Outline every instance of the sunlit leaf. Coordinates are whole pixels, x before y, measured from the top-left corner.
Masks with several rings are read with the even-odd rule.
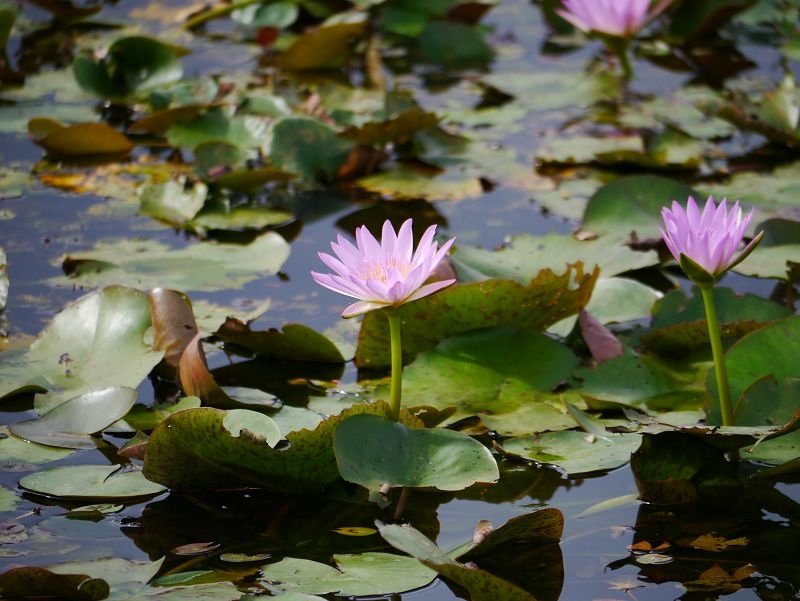
[[[163,486],[147,480],[140,471],[124,471],[116,473],[120,466],[110,465],[77,465],[53,468],[23,477],[18,484],[23,488],[35,493],[53,497],[68,499],[127,499],[154,495],[166,490]]]

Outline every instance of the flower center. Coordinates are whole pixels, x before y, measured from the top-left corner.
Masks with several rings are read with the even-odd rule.
[[[362,277],[365,279],[370,279],[379,281],[383,283],[388,283],[392,275],[396,279],[404,279],[410,271],[410,265],[396,256],[392,256],[382,257],[378,260],[372,260],[366,259],[362,269]]]

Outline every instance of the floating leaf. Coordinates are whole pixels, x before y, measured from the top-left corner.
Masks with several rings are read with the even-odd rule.
[[[358,537],[369,536],[377,533],[376,529],[368,527],[362,527],[352,526],[350,527],[343,527],[334,529],[333,531],[344,536]]]
[[[120,466],[79,465],[53,468],[26,476],[20,480],[19,485],[26,490],[42,495],[66,499],[123,499],[150,496],[163,492],[166,488],[148,480],[138,471],[129,471],[115,474]]]
[[[146,295],[137,290],[120,286],[112,286],[89,294],[68,305],[40,334],[31,346],[27,356],[31,380],[37,373],[48,382],[49,395],[37,397],[36,408],[43,412],[69,399],[94,390],[110,387],[136,387],[160,360],[162,355],[143,342],[144,333],[151,326],[149,305]]]
[[[484,35],[480,28],[462,23],[432,20],[424,28],[418,40],[420,54],[424,60],[442,65],[451,68],[460,68],[479,67],[488,63],[492,59],[493,52],[484,39]]]
[[[701,573],[696,580],[683,582],[683,587],[690,593],[696,592],[702,594],[712,592],[721,592],[724,594],[731,594],[742,589],[744,581],[759,571],[754,566],[747,564],[729,572],[718,565],[715,565]]]
[[[462,490],[477,482],[495,482],[499,477],[497,465],[489,450],[477,441],[462,433],[441,428],[425,429],[412,429],[391,419],[376,415],[356,415],[341,421],[334,434],[334,450],[339,471],[344,480],[362,485],[372,491],[377,491],[385,484],[394,487],[432,487],[442,490]],[[387,454],[387,447],[393,450]]]
[[[698,289],[693,287],[691,299],[681,290],[672,290],[653,307],[653,320],[650,331],[641,337],[647,348],[661,354],[672,355],[681,355],[700,349],[709,348],[708,332],[703,301]],[[728,288],[717,286],[712,289],[722,336],[728,338],[738,338],[764,327],[772,322],[789,316],[791,312],[778,304],[751,294],[738,295]]]
[[[336,593],[343,596],[365,596],[398,593],[422,587],[430,583],[435,577],[435,572],[422,565],[414,559],[391,554],[370,552],[357,555],[333,555],[337,567],[303,559],[286,558],[276,563],[263,566],[261,580],[271,589],[314,594]]]
[[[148,478],[177,490],[221,489],[246,486],[284,492],[301,492],[319,490],[339,478],[333,448],[333,433],[340,422],[352,415],[363,413],[388,415],[387,404],[380,403],[375,405],[359,404],[324,420],[313,430],[300,430],[287,434],[288,447],[281,445],[273,449],[266,444],[246,436],[235,437],[222,425],[228,412],[211,408],[190,409],[176,413],[157,426],[150,438],[145,459],[144,472]]]
[[[7,598],[56,598],[68,601],[100,601],[109,597],[109,586],[104,580],[92,578],[88,576],[79,574],[56,574],[44,568],[38,567],[18,567],[9,570],[0,575],[0,595]]]
[[[264,331],[253,331],[240,320],[229,317],[214,335],[228,344],[239,346],[267,359],[340,363],[345,360],[336,345],[326,337],[310,328],[301,324],[285,324],[280,331],[274,328]]]
[[[300,37],[284,52],[279,61],[280,67],[286,71],[305,71],[341,68],[349,58],[353,42],[364,37],[367,30],[367,21],[347,23],[337,23],[323,26],[309,31]]]
[[[543,433],[532,437],[515,438],[504,441],[501,445],[506,452],[542,463],[558,466],[568,477],[599,471],[614,469],[628,463],[632,454],[639,446],[642,437],[634,434],[620,435],[609,434],[600,438],[584,432],[569,431]]]
[[[122,98],[140,91],[158,87],[179,80],[182,75],[182,68],[177,56],[178,52],[175,47],[169,46],[154,39],[141,36],[134,36],[119,39],[112,44],[100,62],[96,62],[85,56],[78,57],[72,67],[76,79],[82,88],[102,98]]]
[[[675,200],[683,205],[689,196],[697,196],[696,192],[682,184],[664,177],[649,175],[624,177],[599,189],[590,199],[585,211],[581,229],[600,236],[609,236],[617,240],[629,240],[660,239],[657,227],[661,224],[660,209]],[[604,271],[605,276],[612,275]]]
[[[461,564],[452,559],[421,533],[410,526],[386,525],[378,523],[379,530],[384,539],[394,547],[413,556],[423,564],[468,590],[471,598],[477,601],[488,601],[492,599],[501,599],[505,601],[537,601],[534,596],[513,584],[481,569]]]
[[[189,396],[180,399],[174,403],[154,404],[151,408],[141,404],[134,405],[130,411],[125,417],[125,422],[133,428],[143,431],[148,431],[154,429],[158,424],[171,415],[181,410],[196,408],[201,406],[201,399],[194,396]]]
[[[718,552],[745,547],[749,544],[750,540],[746,537],[740,537],[733,539],[729,539],[709,533],[700,536],[690,541],[688,545],[693,548],[705,551]]]
[[[408,363],[421,352],[433,349],[441,340],[471,330],[494,326],[511,326],[534,332],[540,331],[569,315],[576,313],[588,300],[599,272],[585,274],[580,264],[569,268],[560,276],[545,269],[526,285],[504,280],[493,280],[452,286],[436,294],[400,307],[399,311],[402,328],[404,362]],[[380,368],[389,366],[389,331],[387,319],[377,311],[365,315],[359,335],[356,362],[357,366]]]
[[[245,245],[221,243],[198,242],[181,249],[173,249],[156,240],[118,240],[98,243],[93,251],[63,258],[64,268],[73,281],[90,286],[123,281],[144,289],[162,287],[183,290],[211,291],[226,288],[237,288],[252,280],[277,272],[288,257],[290,247],[281,236],[273,232],[267,232]]]
[[[56,447],[83,449],[96,449],[97,443],[90,435],[101,431],[126,415],[134,404],[137,396],[136,390],[126,387],[113,387],[88,392],[62,403],[40,418],[18,422],[11,425],[9,429],[14,435],[29,441]]]
[[[35,142],[42,147],[50,154],[56,157],[90,157],[104,155],[111,155],[116,157],[127,154],[133,149],[133,145],[127,137],[105,123],[84,123],[66,126],[52,120],[34,119],[29,122],[28,128]],[[42,121],[49,121],[47,129],[42,129]]]
[[[658,257],[654,251],[634,251],[623,242],[612,237],[601,237],[595,240],[580,241],[570,236],[551,234],[540,236],[523,234],[512,238],[510,242],[498,251],[493,251],[460,245],[452,258],[461,278],[471,281],[494,277],[508,278],[527,283],[543,270],[549,269],[560,275],[571,265],[580,262],[592,268],[598,266],[605,277],[658,264]]]
[[[198,543],[191,543],[179,546],[171,550],[173,554],[181,556],[190,556],[201,555],[209,553],[219,549],[221,545],[219,543],[209,542],[200,542]]]
[[[769,326],[745,336],[728,350],[725,356],[732,399],[739,399],[747,387],[764,377],[771,374],[779,381],[789,378],[800,378],[800,364],[795,360],[800,354],[800,317],[791,317],[776,322]],[[709,373],[706,385],[712,398],[717,398],[716,383],[713,373]],[[718,407],[712,403],[708,419],[711,424],[719,423]]]
[[[187,189],[185,182],[177,181],[170,181],[163,183],[146,185],[140,190],[141,213],[175,226],[180,227],[193,219],[203,207],[208,195],[208,188],[203,183],[196,183]]]
[[[0,511],[5,512],[12,511],[16,507],[18,499],[17,495],[12,491],[4,487],[0,486]]]
[[[339,138],[329,126],[313,119],[296,117],[288,117],[277,122],[273,128],[269,155],[275,165],[283,170],[298,174],[308,181],[325,180],[334,180],[341,167],[345,164],[354,143]]]
[[[369,122],[357,127],[350,127],[340,134],[344,138],[350,139],[360,144],[370,146],[384,146],[391,143],[398,144],[408,143],[418,131],[437,126],[439,119],[434,113],[427,112],[417,107],[413,107],[391,118],[381,122]]]
[[[772,219],[763,223],[756,228],[756,232],[764,232],[765,236],[761,243],[746,260],[735,267],[735,271],[742,274],[755,277],[783,279],[792,281],[800,278],[800,221],[781,219]]]
[[[542,395],[567,379],[578,365],[578,359],[567,347],[544,335],[511,328],[489,328],[456,336],[442,341],[435,350],[422,352],[404,372],[404,401],[406,405],[426,403],[437,408],[458,407],[457,411],[448,421],[453,421],[472,415],[490,418],[493,427],[505,435],[527,433],[517,429],[531,424],[510,414],[521,408],[532,409],[531,405],[537,405],[536,420],[542,429],[556,429],[574,427],[574,421],[560,409],[546,402],[547,395]]]
[[[8,429],[4,426],[0,426],[0,471],[21,471],[34,469],[38,465],[61,460],[72,455],[72,450],[49,447],[25,441],[12,435],[8,435]]]
[[[268,123],[264,118],[250,115],[230,115],[231,111],[221,107],[212,107],[206,112],[189,121],[177,121],[170,126],[166,133],[167,139],[171,146],[195,149],[203,144],[216,143],[225,143],[241,149],[248,149],[259,148],[262,144]]]

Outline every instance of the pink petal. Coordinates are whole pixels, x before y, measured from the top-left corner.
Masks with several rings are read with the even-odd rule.
[[[348,306],[342,313],[342,317],[347,318],[351,318],[368,312],[374,310],[385,308],[387,304],[371,301],[359,301]]]
[[[454,283],[457,280],[452,279],[448,280],[444,280],[424,285],[415,291],[404,300],[404,303],[410,302],[432,294]]]

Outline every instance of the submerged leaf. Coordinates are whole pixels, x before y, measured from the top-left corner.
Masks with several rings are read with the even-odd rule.
[[[88,576],[79,574],[56,574],[44,568],[38,567],[18,567],[9,570],[0,575],[0,595],[6,598],[56,598],[68,601],[100,601],[107,598],[109,594],[109,586],[104,580],[92,578]]]

